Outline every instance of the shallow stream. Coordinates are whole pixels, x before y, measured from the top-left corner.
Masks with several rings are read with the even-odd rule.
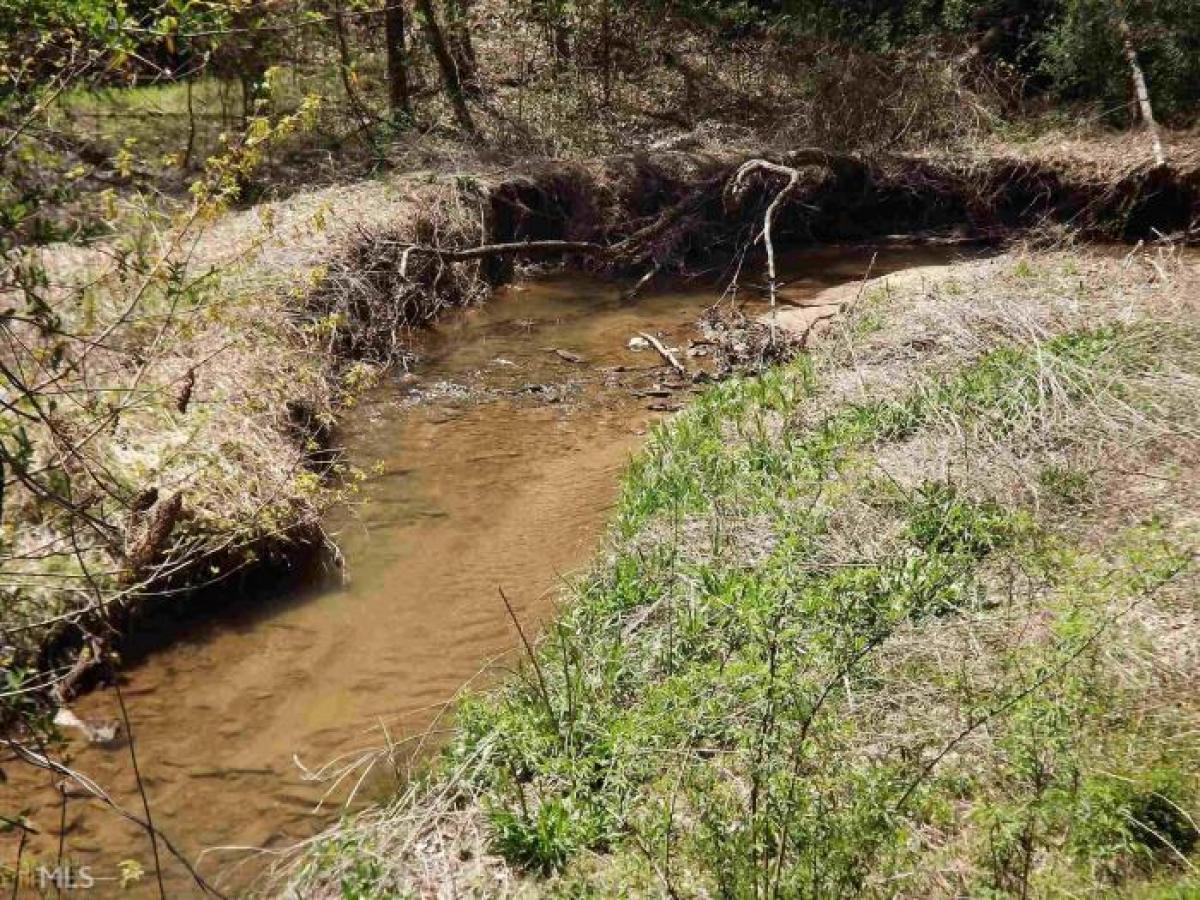
[[[713,283],[653,293],[622,303],[619,286],[569,274],[505,288],[484,307],[449,316],[421,340],[422,358],[413,375],[390,378],[345,416],[340,438],[353,463],[372,474],[365,480],[360,505],[337,512],[327,521],[345,555],[346,583],[224,610],[125,671],[124,691],[154,822],[233,893],[270,855],[247,855],[244,847],[278,849],[312,834],[337,816],[340,804],[365,768],[360,765],[313,811],[330,785],[308,779],[310,773],[335,759],[341,766],[390,740],[412,742],[413,750],[436,743],[446,702],[468,683],[484,683],[518,641],[498,586],[512,599],[517,615],[531,633],[552,612],[563,579],[568,579],[595,553],[624,467],[654,421],[686,401],[691,387],[663,387],[669,372],[652,349],[635,352],[628,344],[641,331],[655,334],[686,356],[696,321],[719,298]],[[117,876],[118,862],[136,859],[148,871],[136,894],[153,894],[150,849],[143,833],[87,800],[71,798],[66,809],[65,855],[96,878]],[[873,256],[871,248],[827,248],[792,257],[787,264],[788,299],[802,303],[819,289],[862,278]],[[72,763],[110,791],[116,801],[140,813],[140,802],[124,741],[108,748],[73,739]],[[0,792],[17,791],[42,833],[25,851],[53,860],[59,839],[59,798],[46,777],[11,771]],[[873,274],[946,260],[948,253],[926,249],[880,251]],[[117,701],[111,690],[83,697],[74,710],[85,720],[117,718]],[[181,866],[164,856],[170,897],[197,893]],[[381,766],[364,782],[360,798],[385,790],[392,776]],[[12,864],[16,840],[0,834],[1,863]],[[423,745],[413,738],[436,726]]]

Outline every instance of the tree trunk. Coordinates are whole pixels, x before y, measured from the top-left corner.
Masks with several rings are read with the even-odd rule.
[[[546,27],[552,53],[556,63],[560,66],[568,61],[571,55],[569,31],[563,20],[563,11],[562,4],[556,0],[532,0],[532,4],[536,14]]]
[[[188,119],[188,136],[183,158],[179,167],[184,170],[190,170],[194,153],[197,131],[197,127],[193,97],[193,73],[189,73],[185,81],[186,97],[186,108]]]
[[[460,127],[472,136],[477,133],[466,100],[464,89],[456,66],[435,15],[432,0],[416,0],[430,47],[439,65],[447,94]]]
[[[246,38],[237,42],[235,61],[238,69],[242,98],[242,128],[258,111],[258,101],[265,98],[264,85],[268,68],[266,57],[266,40],[256,16],[258,11],[253,4],[249,4],[234,15],[232,22],[234,28],[243,32]]]
[[[343,11],[340,0],[334,0],[333,7],[333,23],[338,45],[340,75],[348,102],[363,126],[368,125],[372,117],[359,96],[353,84],[353,63],[346,35]]]
[[[256,113],[259,99],[265,99],[265,93],[263,89],[263,83],[265,79],[266,68],[252,58],[244,64],[240,80],[242,91],[242,120],[243,128]]]
[[[450,18],[448,25],[448,45],[464,89],[469,96],[477,96],[480,91],[476,59],[471,37],[469,17],[471,0],[450,0],[448,7]]]
[[[612,27],[611,0],[602,0],[602,29],[603,105],[608,109],[611,105],[612,83]]]
[[[384,14],[385,20],[387,68],[389,91],[389,108],[393,118],[410,118],[412,113],[408,82],[406,39],[406,21],[403,0],[385,0]]]
[[[1151,137],[1152,150],[1157,166],[1165,166],[1166,159],[1157,124],[1155,120],[1143,71],[1140,65],[1128,23],[1118,10],[1114,10],[1116,27],[1121,37],[1126,58],[1129,65],[1141,118]]]

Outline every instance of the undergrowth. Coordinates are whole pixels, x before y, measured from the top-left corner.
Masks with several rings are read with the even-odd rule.
[[[81,688],[82,672],[107,665],[132,619],[159,601],[224,589],[256,571],[299,571],[324,545],[319,513],[354,486],[353,472],[344,486],[324,477],[338,462],[326,443],[332,407],[339,394],[353,395],[362,385],[337,379],[312,328],[298,322],[286,299],[246,284],[258,246],[272,235],[268,222],[223,259],[196,253],[210,222],[226,214],[239,181],[254,169],[273,142],[303,130],[303,116],[257,121],[245,144],[210,162],[188,212],[167,223],[148,216],[137,231],[72,264],[44,251],[13,252],[0,289],[6,309],[0,320],[0,373],[4,381],[0,435],[0,572],[0,674],[10,689],[0,705],[0,728],[18,732],[25,720],[21,694],[50,694],[63,703]]]
[[[1173,299],[1189,282],[1186,267],[1148,289],[1103,260],[1093,265],[1111,284],[1051,258],[1033,275],[988,262],[968,288],[879,291],[814,354],[758,377],[717,384],[654,436],[628,472],[607,553],[518,674],[493,693],[464,698],[453,743],[405,796],[323,835],[289,872],[294,889],[354,897],[346,879],[370,872],[370,895],[533,892],[567,896],[1148,896],[1184,896],[1195,887],[1200,796],[1195,644],[1193,474],[1199,345],[1194,313]],[[902,352],[904,329],[924,329],[924,352]]]

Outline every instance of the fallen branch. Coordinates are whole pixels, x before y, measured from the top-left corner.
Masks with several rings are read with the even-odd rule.
[[[633,286],[622,293],[620,298],[622,303],[628,303],[634,300],[643,287],[659,274],[661,267],[656,264],[643,274]]]
[[[667,363],[681,376],[687,377],[688,373],[686,369],[664,344],[658,339],[649,333],[643,332],[639,332],[639,336],[645,340],[653,347],[663,360]]]
[[[490,244],[464,249],[450,249],[419,245],[407,245],[404,250],[405,257],[412,254],[432,256],[451,261],[465,261],[509,254],[563,254],[576,253],[593,256],[605,255],[610,252],[610,248],[598,243],[583,241],[547,240],[515,242]]]
[[[81,682],[85,680],[90,673],[103,666],[105,658],[103,640],[89,635],[88,645],[81,648],[69,670],[62,680],[51,691],[54,701],[64,707],[74,697]]]

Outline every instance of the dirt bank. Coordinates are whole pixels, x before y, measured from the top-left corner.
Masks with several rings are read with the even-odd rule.
[[[732,256],[757,238],[766,208],[784,185],[782,179],[759,176],[745,191],[730,191],[735,174],[748,159],[765,158],[800,171],[800,182],[780,208],[775,225],[776,241],[784,245],[861,240],[897,235],[993,243],[1032,233],[1048,243],[1068,237],[1129,242],[1169,238],[1181,243],[1196,239],[1195,218],[1200,207],[1200,153],[1182,151],[1172,166],[1110,162],[1106,168],[1070,155],[860,157],[810,149],[778,153],[728,149],[717,152],[662,152],[616,157],[591,163],[545,163],[495,175],[457,177],[427,192],[409,220],[352,236],[323,269],[324,280],[308,297],[315,315],[338,321],[335,343],[345,355],[383,360],[403,357],[405,331],[434,319],[443,308],[475,302],[525,264],[563,264],[635,279],[682,274]],[[479,246],[494,246],[494,253],[458,260],[455,255]]]
[[[124,633],[131,614],[162,595],[238,592],[228,573],[300,571],[326,546],[317,524],[320,510],[337,495],[310,467],[341,399],[370,383],[378,367],[409,359],[412,334],[449,307],[471,305],[530,265],[567,265],[632,279],[684,274],[734,256],[753,242],[782,183],[772,176],[756,176],[744,191],[730,191],[731,177],[748,158],[763,157],[797,169],[801,177],[776,218],[776,242],[793,245],[916,233],[938,239],[1001,241],[1020,233],[1058,240],[1068,235],[1129,241],[1167,236],[1190,241],[1200,182],[1200,154],[1179,150],[1167,168],[1116,161],[1100,166],[1068,156],[1003,154],[988,157],[854,156],[807,149],[769,154],[744,147],[637,154],[586,163],[546,162],[497,173],[419,174],[346,192],[328,192],[235,216],[200,237],[187,262],[194,268],[236,264],[221,282],[235,299],[226,312],[182,333],[150,379],[168,398],[178,396],[181,381],[194,376],[206,423],[198,430],[185,410],[128,420],[97,458],[105,464],[139,442],[161,447],[173,428],[195,458],[212,459],[210,466],[180,466],[178,456],[135,461],[134,487],[112,498],[106,516],[131,536],[145,489],[162,490],[162,503],[179,494],[182,504],[153,553],[157,569],[118,605],[90,600],[31,602],[13,622],[18,649],[36,650],[43,672],[68,670],[76,648]],[[221,506],[249,466],[278,474],[235,503],[236,516]],[[94,268],[88,254],[66,253],[51,268],[63,283],[76,283]],[[121,572],[129,558],[101,544],[95,550],[97,569]],[[497,244],[518,246],[472,258],[470,248]],[[533,251],[520,246],[529,242],[566,243]],[[236,419],[248,426],[233,434],[227,426]]]

